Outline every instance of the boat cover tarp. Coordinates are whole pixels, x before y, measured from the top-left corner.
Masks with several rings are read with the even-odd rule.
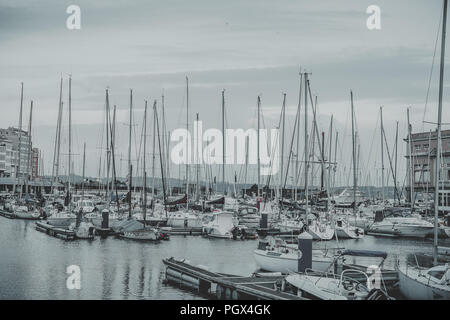
[[[344,250],[341,255],[359,256],[366,257],[381,257],[384,259],[386,259],[387,255],[388,254],[384,251],[363,250]]]

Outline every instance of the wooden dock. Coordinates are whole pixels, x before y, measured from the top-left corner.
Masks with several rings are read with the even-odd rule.
[[[278,290],[285,276],[264,276],[258,277],[254,276],[248,277],[228,275],[212,272],[200,267],[196,267],[183,261],[172,258],[162,260],[166,267],[166,279],[169,283],[176,284],[180,286],[197,292],[201,295],[205,295],[213,299],[240,300],[244,299],[271,300],[307,300],[304,298]]]

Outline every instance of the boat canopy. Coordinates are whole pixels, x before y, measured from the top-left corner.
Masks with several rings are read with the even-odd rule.
[[[386,259],[387,255],[387,252],[383,251],[362,250],[361,250],[346,250],[342,252],[341,255],[359,256],[368,257],[380,257],[384,259]]]

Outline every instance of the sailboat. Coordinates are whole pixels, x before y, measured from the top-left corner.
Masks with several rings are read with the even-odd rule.
[[[409,299],[432,300],[450,300],[450,267],[448,264],[442,265],[438,265],[438,221],[439,199],[439,178],[441,150],[441,138],[442,107],[445,51],[445,44],[448,0],[444,0],[443,10],[442,31],[440,69],[439,94],[437,132],[436,163],[434,175],[435,179],[434,216],[434,234],[433,267],[428,269],[423,270],[418,267],[411,267],[406,263],[403,265],[398,264],[399,286],[401,293]]]

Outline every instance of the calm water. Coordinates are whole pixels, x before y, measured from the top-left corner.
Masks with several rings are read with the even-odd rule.
[[[206,266],[212,271],[241,275],[249,275],[257,269],[251,253],[257,245],[257,241],[214,240],[198,237],[172,236],[170,240],[158,243],[144,243],[112,238],[102,239],[98,238],[92,241],[65,241],[50,237],[34,229],[34,221],[11,220],[0,217],[0,299],[199,299],[189,292],[163,284],[165,270],[161,260],[166,257],[184,258],[194,264]],[[399,240],[388,238],[378,238],[367,236],[362,240],[341,241],[340,245],[346,248],[384,250],[402,256],[409,252],[431,252],[431,241]],[[78,265],[81,269],[81,290],[67,290],[66,285],[66,268],[70,265]],[[321,244],[331,247],[336,245],[335,241]],[[443,245],[450,245],[447,240]]]

